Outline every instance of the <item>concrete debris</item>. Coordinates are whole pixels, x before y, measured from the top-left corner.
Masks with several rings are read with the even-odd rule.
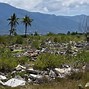
[[[4,85],[12,87],[22,86],[25,85],[26,81],[14,78],[11,79],[4,83]]]
[[[88,81],[85,85],[85,87],[89,87],[89,83]]]
[[[44,76],[40,75],[30,74],[30,76],[28,77],[36,79],[40,79]]]
[[[51,77],[53,79],[55,79],[56,75],[54,71],[52,70],[51,69],[49,73],[49,77]]]
[[[15,68],[17,71],[24,69],[26,69],[26,67],[19,65]]]
[[[71,68],[55,68],[55,71],[62,74],[69,74],[71,72]]]
[[[37,70],[32,69],[34,68],[30,68],[26,70],[28,71],[27,72],[31,74],[39,74],[41,72]]]
[[[83,85],[81,84],[79,84],[78,87],[79,89],[83,89]]]
[[[0,80],[6,80],[7,78],[5,76],[1,75],[0,76]]]

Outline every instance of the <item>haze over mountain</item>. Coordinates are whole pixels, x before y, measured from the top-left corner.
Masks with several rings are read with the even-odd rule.
[[[30,16],[34,21],[32,22],[32,26],[28,28],[28,33],[31,33],[37,31],[39,33],[43,34],[48,32],[59,33],[67,33],[68,31],[72,32],[76,31],[81,32],[81,24],[83,25],[85,24],[84,21],[86,19],[86,15],[70,16],[59,16],[47,14],[44,14],[36,12],[30,12],[20,9],[14,7],[9,5],[10,4],[0,3],[0,34],[7,34],[9,33],[10,25],[9,27],[7,19],[14,13],[16,13],[17,17],[22,18],[26,15]],[[24,33],[24,25],[19,21],[20,24],[17,27],[17,33],[22,34]]]

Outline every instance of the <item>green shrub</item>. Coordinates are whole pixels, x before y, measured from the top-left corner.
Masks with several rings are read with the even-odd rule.
[[[24,56],[17,58],[18,63],[22,65],[28,62],[29,60],[29,58]]]
[[[59,55],[52,54],[46,53],[44,54],[39,55],[36,61],[35,62],[34,68],[42,70],[44,70],[48,68],[52,68],[57,67],[62,63],[63,63],[63,56]]]
[[[6,59],[2,58],[4,59],[0,59],[0,71],[7,72],[11,71],[16,67],[18,63],[17,63],[16,59],[12,58],[7,58],[9,59],[4,58]]]
[[[34,40],[31,45],[33,49],[34,48],[39,49],[41,44],[39,40]]]
[[[18,63],[15,57],[14,58],[11,52],[8,48],[1,48],[0,51],[0,70],[4,72],[6,71],[10,71],[14,69],[17,65]]]
[[[20,36],[16,36],[16,42],[14,43],[21,44],[23,43],[23,38]]]

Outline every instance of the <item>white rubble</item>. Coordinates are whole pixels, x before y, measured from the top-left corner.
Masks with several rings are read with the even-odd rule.
[[[55,79],[56,75],[54,71],[52,70],[51,69],[49,73],[49,77],[50,77],[54,79]]]
[[[43,76],[42,75],[30,74],[30,78],[31,77],[38,79],[41,79]]]
[[[71,68],[55,68],[55,72],[56,71],[62,74],[69,74],[71,72]]]
[[[0,79],[0,84],[4,85],[4,84]]]
[[[86,89],[88,87],[89,87],[89,82],[85,84]]]
[[[24,86],[26,82],[26,81],[14,78],[11,79],[6,82],[2,84],[4,85],[14,87],[20,86]]]
[[[0,76],[0,80],[4,80],[7,79],[5,76],[1,75]]]
[[[58,75],[58,77],[63,78],[67,75],[70,75],[72,69],[71,68],[71,67],[67,68],[56,68],[54,69],[55,71]]]
[[[19,65],[16,67],[16,70],[19,70],[26,69],[26,67]]]

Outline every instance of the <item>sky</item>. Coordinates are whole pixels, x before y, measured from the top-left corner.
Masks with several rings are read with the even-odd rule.
[[[48,14],[63,15],[78,15],[82,14],[89,15],[89,0],[0,0],[0,2],[7,3],[18,8],[24,9],[28,11],[35,12],[39,12]]]

